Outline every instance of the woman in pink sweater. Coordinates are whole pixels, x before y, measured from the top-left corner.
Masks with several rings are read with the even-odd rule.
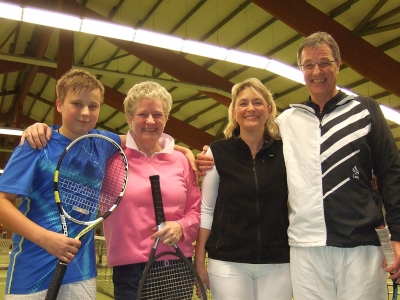
[[[155,238],[159,237],[163,243],[159,247],[159,252],[164,251],[176,242],[187,257],[192,257],[194,248],[193,243],[196,239],[199,226],[200,198],[200,190],[192,184],[195,180],[195,176],[185,156],[180,152],[174,150],[174,139],[163,132],[172,104],[172,97],[163,87],[156,83],[148,81],[137,84],[130,89],[124,102],[124,107],[127,121],[131,129],[127,135],[125,152],[129,161],[129,169],[128,186],[120,205],[116,211],[104,222],[104,233],[108,250],[107,264],[113,267],[114,296],[116,300],[129,299],[136,299],[137,288]],[[149,176],[159,174],[167,226],[157,232]]]

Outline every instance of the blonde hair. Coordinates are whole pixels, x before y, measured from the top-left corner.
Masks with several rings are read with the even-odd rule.
[[[93,75],[86,71],[79,69],[72,69],[67,72],[57,81],[56,88],[56,94],[61,103],[63,103],[67,95],[68,91],[78,92],[79,93],[83,90],[87,91],[91,91],[97,89],[99,89],[101,97],[101,103],[103,103],[104,97],[104,87],[100,81]]]
[[[134,85],[128,92],[126,97],[124,101],[124,107],[125,115],[130,118],[134,113],[136,108],[143,98],[147,98],[160,100],[162,103],[164,111],[164,114],[167,120],[172,107],[172,98],[169,92],[163,87],[159,84],[155,82],[151,81],[146,81]]]
[[[279,139],[279,128],[275,121],[276,117],[276,106],[271,93],[263,84],[261,81],[255,78],[250,78],[234,85],[231,93],[232,101],[229,107],[228,112],[228,124],[224,130],[224,134],[227,139],[231,137],[234,130],[239,126],[237,122],[233,116],[233,110],[236,106],[238,94],[245,89],[251,89],[254,93],[258,94],[265,103],[266,107],[271,106],[271,112],[265,124],[265,128],[264,133],[267,134],[274,139]]]

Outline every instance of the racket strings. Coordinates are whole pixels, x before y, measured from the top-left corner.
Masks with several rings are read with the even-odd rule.
[[[64,212],[72,218],[78,221],[88,221],[93,220],[115,208],[115,204],[119,201],[125,188],[127,172],[127,164],[125,156],[113,144],[101,137],[91,137],[82,139],[73,145],[65,154],[59,166],[58,188]]]
[[[102,186],[100,193],[99,202],[99,209],[102,214],[112,208],[118,198],[122,196],[122,191],[121,187],[126,184],[126,179],[127,169],[126,162],[121,154],[122,153],[115,153],[107,162],[106,170]]]
[[[69,207],[68,211],[76,211],[87,215],[91,213],[95,213],[97,210],[97,200],[99,197],[99,192],[95,190],[89,188],[67,179],[63,178],[59,180],[59,189],[62,193],[63,197],[63,206],[65,210]]]
[[[160,261],[155,261],[150,268],[143,286],[142,299],[153,299],[176,300],[192,299],[194,291],[195,282],[194,275],[182,260],[164,260]]]

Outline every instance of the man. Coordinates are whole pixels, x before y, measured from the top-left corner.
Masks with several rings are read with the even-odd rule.
[[[286,167],[289,193],[289,225],[288,233],[291,250],[291,275],[295,300],[308,299],[369,299],[374,300],[387,298],[386,275],[383,263],[383,254],[375,228],[383,224],[382,202],[386,211],[386,218],[391,234],[392,244],[396,257],[395,262],[386,268],[392,279],[400,277],[400,169],[399,154],[391,132],[377,102],[372,98],[349,96],[336,88],[337,78],[341,61],[339,47],[331,36],[324,32],[317,32],[306,38],[299,47],[297,56],[298,64],[303,73],[310,96],[306,103],[293,105],[278,117]],[[380,194],[373,189],[371,182],[374,175],[378,178],[378,189]],[[199,165],[211,165],[199,161],[201,154],[198,158]]]
[[[295,299],[363,299],[386,299],[386,275],[382,265],[383,255],[375,229],[383,223],[382,200],[386,210],[386,220],[392,235],[392,244],[397,255],[396,261],[386,271],[395,273],[390,278],[399,278],[400,252],[400,168],[398,151],[390,130],[377,102],[371,98],[349,96],[337,90],[336,85],[341,59],[338,45],[328,33],[318,32],[306,38],[299,47],[297,57],[298,65],[303,72],[306,85],[310,93],[310,97],[304,105],[293,105],[279,116],[279,121],[288,176],[289,200],[289,216],[290,224],[288,232],[291,249],[291,272]],[[380,195],[374,191],[370,183],[373,175],[377,176]]]

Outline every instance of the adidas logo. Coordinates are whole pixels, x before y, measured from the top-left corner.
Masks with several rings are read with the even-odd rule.
[[[359,172],[356,166],[355,165],[352,169],[353,174],[353,178],[359,179]]]

